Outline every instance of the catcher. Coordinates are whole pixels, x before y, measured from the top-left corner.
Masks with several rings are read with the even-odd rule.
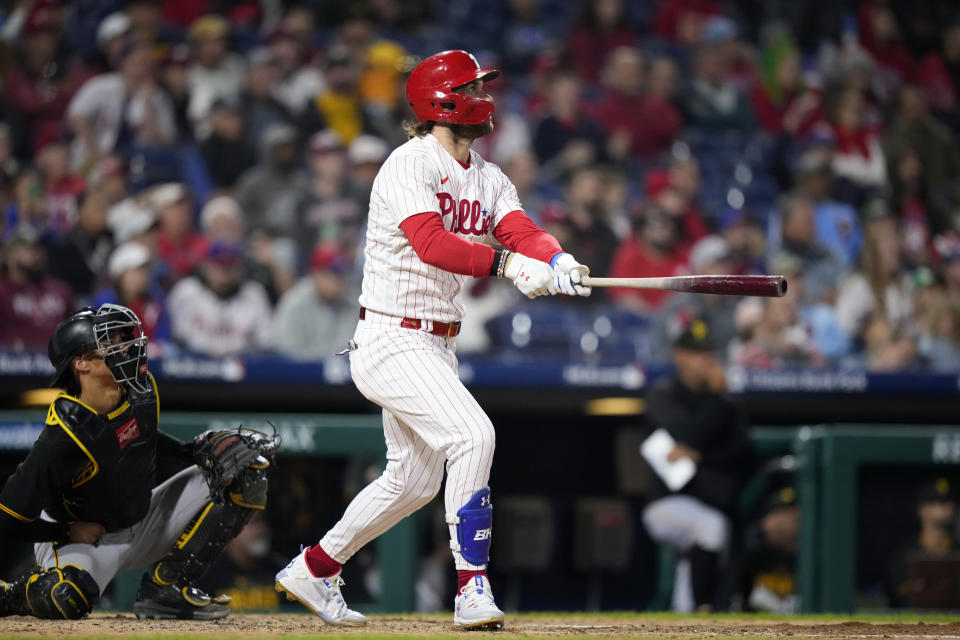
[[[204,432],[191,443],[183,443],[158,431],[159,409],[156,382],[147,369],[146,340],[138,317],[126,307],[107,304],[78,311],[58,326],[49,344],[49,357],[56,371],[52,386],[66,388],[49,407],[45,427],[28,455],[0,490],[0,536],[35,542],[36,568],[11,583],[0,581],[0,615],[29,615],[49,619],[78,619],[90,612],[111,580],[120,571],[147,566],[133,610],[141,618],[216,620],[229,614],[228,597],[213,598],[193,586],[230,539],[267,503],[267,468],[280,443],[276,437],[249,431]],[[154,487],[157,455],[175,457],[190,466]]]

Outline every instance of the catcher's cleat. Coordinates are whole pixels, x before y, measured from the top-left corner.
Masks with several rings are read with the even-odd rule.
[[[454,623],[456,627],[466,630],[501,630],[504,624],[504,614],[495,603],[488,579],[483,575],[476,575],[458,593],[455,600],[455,608]]]
[[[364,626],[368,623],[365,616],[348,608],[340,592],[340,586],[344,584],[339,572],[333,576],[322,578],[313,576],[306,563],[305,556],[310,547],[304,549],[282,570],[277,574],[275,587],[278,592],[285,593],[288,600],[298,601],[320,617],[326,624],[336,626]]]
[[[227,605],[230,601],[229,596],[212,597],[201,590],[194,587],[175,585],[161,586],[152,581],[148,575],[144,575],[133,609],[138,618],[145,619],[217,620],[229,616],[230,610]]]

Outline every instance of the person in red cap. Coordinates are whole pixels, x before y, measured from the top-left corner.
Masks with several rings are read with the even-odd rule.
[[[352,377],[361,393],[382,408],[388,462],[385,472],[353,500],[338,523],[316,544],[301,551],[276,577],[276,587],[332,625],[364,626],[367,618],[347,607],[340,590],[342,564],[375,538],[433,499],[447,475],[444,499],[458,581],[453,624],[462,629],[499,629],[505,617],[495,602],[486,573],[492,532],[492,503],[488,483],[496,435],[491,421],[458,377],[454,338],[458,335],[464,308],[461,293],[467,277],[508,277],[528,298],[559,293],[587,296],[592,290],[583,280],[590,270],[562,249],[558,241],[535,225],[524,212],[515,188],[498,167],[484,160],[471,146],[476,139],[493,132],[494,103],[484,88],[499,72],[484,68],[466,51],[446,51],[428,57],[413,69],[406,84],[406,97],[418,121],[405,125],[410,139],[387,158],[373,184],[368,215],[359,324],[348,349]],[[496,240],[507,249],[495,249],[486,243]]]

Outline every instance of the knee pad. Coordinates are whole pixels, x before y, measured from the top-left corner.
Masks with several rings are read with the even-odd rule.
[[[229,541],[236,536],[258,511],[265,508],[267,497],[267,478],[263,471],[247,469],[236,480],[227,493],[229,501],[222,503],[210,502],[200,511],[183,532],[165,558],[155,566],[151,577],[156,584],[163,586],[174,584],[190,585],[205,573]]]
[[[489,550],[492,538],[492,519],[493,511],[489,487],[485,487],[474,494],[468,502],[453,516],[447,515],[447,524],[456,525],[457,541],[451,541],[451,547],[454,551],[458,551],[464,559],[471,564],[479,566],[487,564],[489,560]]]
[[[30,612],[38,618],[51,619],[79,619],[90,613],[98,600],[100,594],[98,585],[90,573],[73,564],[33,574],[26,579],[25,591],[26,603]]]

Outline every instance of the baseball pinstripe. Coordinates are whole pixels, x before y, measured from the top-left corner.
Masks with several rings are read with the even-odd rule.
[[[495,433],[491,421],[457,376],[457,364],[452,341],[425,332],[399,328],[396,319],[367,311],[367,320],[360,322],[355,338],[359,348],[351,353],[351,372],[358,389],[369,399],[384,408],[384,427],[388,448],[388,465],[382,476],[368,486],[351,502],[342,518],[321,541],[322,548],[338,562],[344,562],[364,545],[431,500],[438,492],[445,465],[447,474],[444,502],[447,513],[455,513],[477,491],[487,485],[495,446]],[[454,553],[457,569],[480,568],[470,564]]]
[[[471,152],[471,164],[466,170],[450,156],[431,134],[423,138],[414,138],[394,151],[381,169],[374,183],[371,196],[365,252],[364,274],[360,304],[369,309],[397,317],[409,317],[446,322],[460,320],[464,307],[459,295],[465,277],[436,268],[421,261],[398,225],[407,217],[426,212],[440,212],[446,229],[473,241],[483,241],[489,239],[500,220],[511,212],[522,209],[515,188],[496,165],[485,161],[476,152]]]

